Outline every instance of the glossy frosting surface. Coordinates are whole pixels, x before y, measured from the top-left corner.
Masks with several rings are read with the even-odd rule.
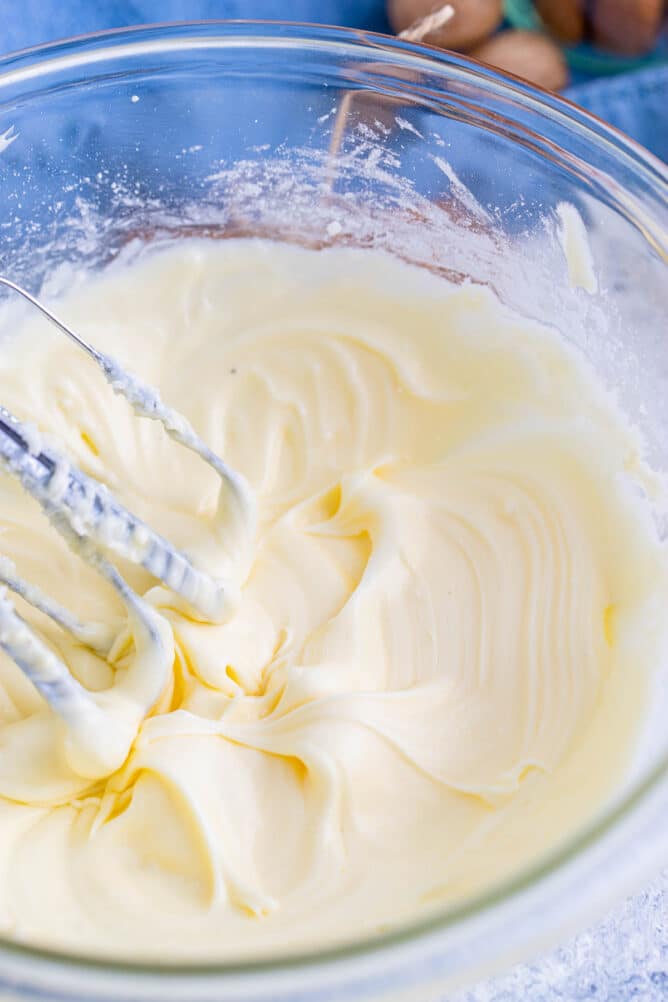
[[[19,570],[83,618],[113,626],[118,635],[108,662],[19,605],[81,682],[114,707],[148,663],[162,683],[122,766],[107,776],[68,757],[65,730],[11,661],[0,659],[0,931],[25,941],[122,958],[218,959],[299,950],[367,935],[502,880],[576,827],[602,802],[625,765],[642,712],[645,672],[658,638],[667,569],[643,501],[628,483],[642,476],[636,439],[581,360],[557,334],[511,314],[484,288],[451,284],[379,253],[341,249],[316,252],[259,241],[191,241],[110,268],[57,305],[64,320],[159,389],[216,451],[247,477],[257,497],[258,527],[252,546],[236,545],[217,523],[218,482],[214,472],[115,397],[87,356],[35,319],[0,354],[0,400],[58,441],[76,463],[106,483],[126,505],[210,570],[239,579],[241,599],[223,624],[196,622],[142,570],[118,564],[165,625],[161,664],[149,658],[111,587],[67,548],[33,502],[9,478],[0,478],[0,549]]]

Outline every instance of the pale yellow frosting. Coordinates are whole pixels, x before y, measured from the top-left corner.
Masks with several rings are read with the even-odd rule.
[[[379,253],[341,249],[317,252],[258,241],[184,242],[111,269],[57,305],[62,318],[158,388],[216,451],[248,478],[258,501],[258,529],[252,545],[219,534],[216,474],[114,395],[87,356],[36,319],[4,343],[0,359],[0,401],[53,437],[85,471],[105,481],[127,506],[214,572],[238,578],[240,598],[224,624],[197,622],[142,570],[121,563],[125,577],[158,613],[164,642],[155,662],[110,586],[68,548],[15,481],[0,478],[0,549],[18,569],[84,619],[110,625],[118,637],[107,662],[16,601],[18,608],[112,714],[160,680],[158,699],[143,722],[129,709],[136,735],[124,765],[112,774],[68,752],[68,733],[11,661],[0,659],[0,931],[24,941],[118,957],[214,959],[307,949],[376,932],[505,879],[573,830],[603,802],[629,759],[666,597],[666,563],[644,501],[629,484],[643,478],[636,439],[586,367],[559,335],[507,312],[487,289],[457,286]]]

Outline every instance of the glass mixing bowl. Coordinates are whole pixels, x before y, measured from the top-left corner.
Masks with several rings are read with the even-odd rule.
[[[315,247],[336,243],[378,247],[459,281],[471,279],[492,286],[505,303],[557,326],[589,357],[644,435],[654,466],[668,469],[668,347],[668,174],[648,153],[572,105],[457,56],[362,32],[281,24],[206,22],[110,32],[16,54],[0,61],[0,218],[2,272],[32,288],[55,295],[76,280],[77,270],[99,268],[118,255],[131,255],[144,243],[191,235],[217,237],[262,234]],[[632,761],[611,797],[569,839],[480,897],[422,917],[370,940],[339,944],[315,954],[189,968],[114,964],[0,941],[0,999],[257,1002],[387,998],[425,1000],[523,957],[592,917],[664,858],[668,836],[668,663],[657,663],[650,705]],[[558,206],[564,201],[576,206],[586,226],[598,281],[596,295],[571,287],[559,232]],[[665,537],[668,521],[656,510],[657,531]]]

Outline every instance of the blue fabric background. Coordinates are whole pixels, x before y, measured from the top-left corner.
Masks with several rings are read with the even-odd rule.
[[[378,31],[389,31],[384,0],[20,0],[0,0],[0,54],[65,37],[104,29],[152,22],[220,18],[258,18],[300,20],[328,24],[338,24]],[[629,134],[662,158],[668,161],[668,67],[640,71],[620,77],[581,84],[568,90],[568,96]]]

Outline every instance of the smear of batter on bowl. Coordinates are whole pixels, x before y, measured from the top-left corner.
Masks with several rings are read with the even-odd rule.
[[[592,254],[586,227],[583,219],[576,207],[569,203],[561,202],[556,206],[556,214],[558,222],[557,231],[566,261],[571,288],[580,288],[591,294],[597,293],[598,283]]]
[[[668,587],[665,559],[643,499],[624,485],[640,469],[637,438],[574,350],[556,333],[512,314],[486,288],[449,282],[378,252],[337,249],[317,252],[258,240],[183,241],[102,273],[57,305],[64,320],[158,388],[217,452],[247,477],[257,497],[258,527],[251,554],[226,556],[244,562],[239,605],[222,625],[196,621],[140,568],[119,565],[174,637],[165,686],[119,770],[94,780],[78,772],[49,710],[10,660],[0,659],[0,927],[20,941],[119,958],[221,959],[306,949],[366,935],[480,891],[529,863],[592,815],[624,771],[642,715],[646,673],[659,642]],[[214,533],[218,477],[151,422],[136,417],[76,348],[35,320],[4,348],[0,361],[0,400],[61,443],[73,461],[106,483],[130,509],[205,565],[221,541]],[[125,612],[110,585],[67,549],[34,503],[7,477],[0,480],[0,548],[23,575],[66,603],[81,620],[107,623],[118,635],[107,661],[22,607],[83,684],[100,694],[132,670],[136,656]]]

